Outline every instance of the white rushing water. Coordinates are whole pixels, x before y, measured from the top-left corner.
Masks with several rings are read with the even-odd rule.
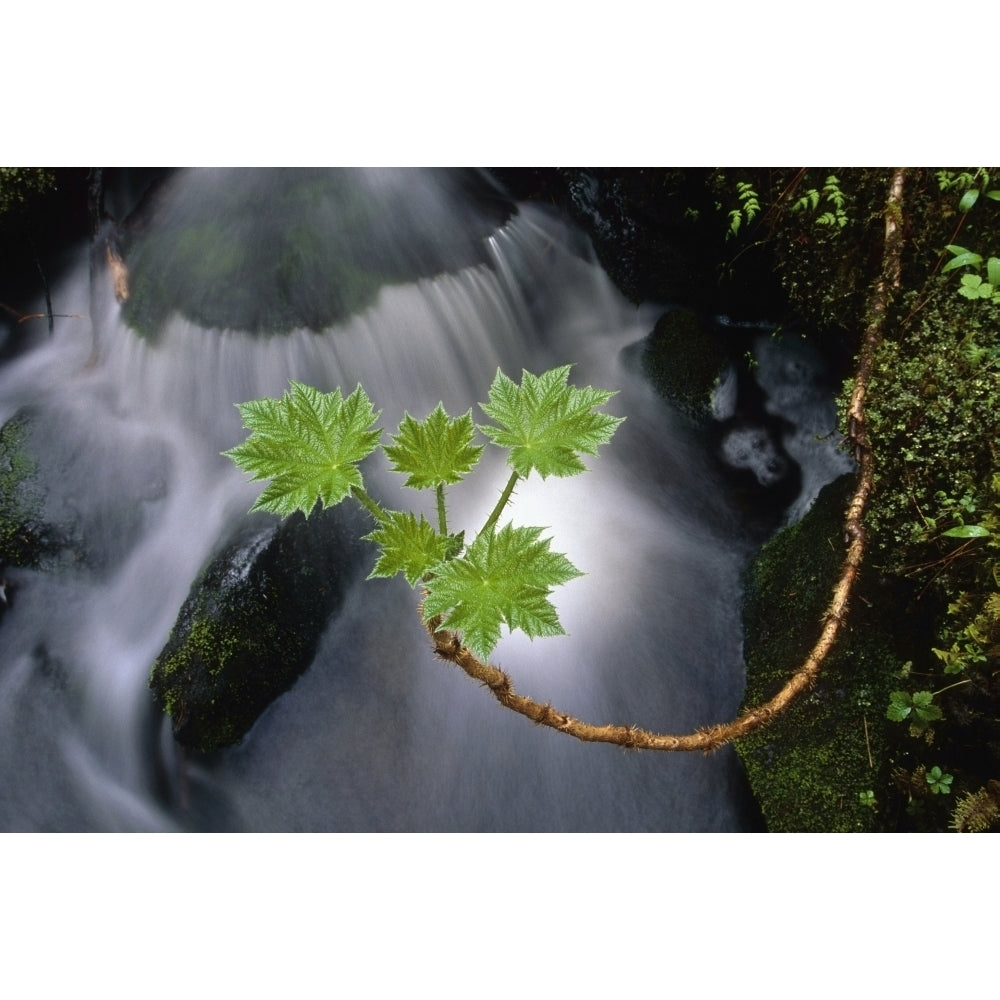
[[[709,435],[694,429],[655,395],[636,367],[635,348],[652,329],[657,312],[628,305],[591,258],[586,242],[559,216],[522,204],[516,215],[484,240],[484,263],[458,266],[413,282],[384,286],[370,308],[320,333],[300,329],[272,338],[200,327],[175,315],[155,341],[138,338],[123,322],[104,275],[96,275],[93,303],[84,250],[79,270],[53,292],[58,313],[75,313],[0,367],[0,420],[25,412],[49,519],[75,539],[54,570],[8,569],[13,601],[0,624],[0,828],[11,830],[739,830],[749,828],[741,771],[731,749],[707,756],[629,753],[610,746],[584,745],[505,711],[464,674],[434,659],[415,612],[415,594],[402,580],[358,582],[326,629],[313,665],[234,748],[201,758],[179,753],[147,690],[149,671],[199,570],[242,518],[258,492],[220,452],[244,439],[234,402],[283,392],[290,377],[327,390],[363,383],[391,432],[405,410],[421,418],[440,400],[455,415],[484,398],[498,365],[511,376],[572,362],[572,382],[621,390],[608,409],[628,419],[585,476],[521,484],[510,514],[517,524],[549,525],[554,547],[587,573],[554,596],[569,636],[535,641],[505,636],[494,657],[524,693],[593,722],[631,722],[666,733],[731,719],[743,693],[739,577],[761,533],[748,528],[730,497]],[[367,174],[358,182],[359,198],[405,197],[413,215],[365,253],[386,252],[467,224],[469,208],[430,176],[409,172]],[[760,357],[786,394],[775,405],[804,432],[795,434],[806,489],[803,506],[830,475],[830,452],[808,447],[831,417],[829,400],[807,378],[793,400],[787,358],[769,359]],[[454,489],[450,507],[455,527],[479,525],[507,477],[491,458],[472,482]],[[176,178],[162,204],[212,203],[212,186],[198,173]],[[368,489],[394,507],[420,500],[398,477],[376,467]]]

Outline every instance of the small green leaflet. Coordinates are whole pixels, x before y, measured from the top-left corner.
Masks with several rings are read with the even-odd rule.
[[[386,521],[364,538],[380,545],[381,553],[368,579],[380,577],[392,577],[401,571],[412,588],[431,567],[447,559],[454,549],[454,536],[443,536],[434,530],[422,514],[418,521],[415,515],[408,512],[386,511]]]
[[[233,460],[253,480],[271,480],[250,509],[272,511],[284,517],[299,509],[308,516],[319,499],[325,507],[336,505],[349,494],[353,487],[364,488],[357,464],[376,448],[382,431],[370,429],[378,417],[368,396],[360,385],[345,399],[339,388],[331,393],[323,393],[306,385],[291,380],[289,389],[281,399],[266,398],[237,404],[245,427],[252,432],[245,442],[222,453]]]
[[[427,587],[424,609],[425,620],[441,614],[448,629],[461,630],[466,645],[485,663],[499,641],[502,623],[512,630],[518,627],[531,638],[565,634],[554,607],[548,599],[551,588],[583,575],[563,554],[550,551],[550,539],[540,539],[541,527],[514,527],[508,523],[498,532],[493,529],[481,533],[461,557],[450,559],[433,568]]]
[[[498,426],[485,425],[479,429],[497,445],[511,450],[507,462],[521,477],[527,477],[533,468],[544,478],[550,475],[565,477],[587,471],[579,456],[580,452],[596,455],[599,445],[607,443],[623,419],[592,411],[617,393],[588,387],[579,389],[566,384],[571,366],[562,366],[536,377],[526,371],[522,371],[522,384],[518,386],[498,369],[489,392],[489,402],[480,406]]]
[[[885,716],[890,720],[900,722],[908,718],[912,714],[924,724],[943,718],[943,714],[940,708],[933,704],[933,693],[926,691],[917,691],[912,694],[901,691],[893,691],[890,695],[890,702]]]
[[[406,413],[393,439],[396,444],[383,447],[395,470],[409,475],[404,485],[418,489],[433,488],[441,484],[456,484],[473,469],[485,446],[471,444],[476,432],[470,411],[456,419],[450,419],[440,402],[433,412],[423,421],[416,421]]]

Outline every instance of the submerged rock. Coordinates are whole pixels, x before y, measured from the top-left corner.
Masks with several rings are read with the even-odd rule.
[[[362,530],[355,530],[339,509],[317,511],[308,519],[297,513],[282,523],[249,533],[246,529],[211,561],[191,590],[167,642],[153,666],[150,683],[157,702],[173,720],[173,736],[182,746],[202,752],[223,748],[241,740],[268,705],[289,688],[310,665],[329,618],[341,606],[347,587],[358,572]]]

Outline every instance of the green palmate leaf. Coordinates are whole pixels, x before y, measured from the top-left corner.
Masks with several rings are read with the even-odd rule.
[[[424,603],[425,619],[441,614],[448,628],[461,631],[466,644],[483,662],[489,657],[499,640],[503,623],[511,630],[519,628],[531,638],[564,634],[555,609],[548,599],[551,588],[582,575],[564,555],[549,550],[550,540],[538,537],[544,529],[539,527],[515,527],[508,524],[498,532],[491,529],[480,534],[463,556],[444,562],[433,568]]]
[[[397,433],[392,437],[395,444],[384,448],[394,470],[408,475],[405,485],[418,489],[433,488],[440,484],[455,484],[474,468],[483,450],[483,445],[472,445],[475,429],[470,410],[458,418],[450,419],[440,403],[424,421],[418,421],[405,414]]]
[[[950,787],[953,781],[953,775],[943,772],[939,766],[935,765],[925,774],[925,779],[933,794],[950,794]]]
[[[911,714],[912,708],[912,702],[910,696],[907,692],[895,691],[890,694],[890,702],[888,706],[886,716],[892,721],[903,721]]]
[[[368,578],[392,577],[401,572],[412,587],[427,573],[430,567],[447,559],[454,547],[454,536],[443,536],[436,532],[422,514],[418,520],[414,514],[408,512],[386,511],[386,521],[365,537],[380,546],[382,552]]]
[[[498,370],[491,386],[488,404],[481,404],[483,411],[496,423],[479,427],[495,444],[510,449],[508,462],[520,476],[527,477],[533,468],[544,478],[550,475],[565,477],[586,471],[578,453],[597,455],[598,446],[607,442],[623,419],[592,411],[605,403],[616,393],[589,387],[579,389],[566,384],[571,366],[562,366],[537,377],[523,370],[520,387]]]
[[[382,433],[371,428],[378,416],[361,385],[345,399],[339,388],[330,394],[291,380],[289,389],[281,399],[263,399],[237,404],[245,427],[252,432],[245,442],[223,453],[234,461],[253,481],[271,479],[251,509],[272,511],[284,517],[299,509],[308,516],[318,500],[326,507],[339,503],[355,488],[364,488],[357,464],[374,450]]]
[[[933,704],[933,693],[928,691],[918,691],[913,693],[912,698],[914,713],[920,721],[927,722],[935,721],[942,718],[943,714],[940,708]]]

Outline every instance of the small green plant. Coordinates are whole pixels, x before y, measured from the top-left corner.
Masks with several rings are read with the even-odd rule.
[[[859,793],[859,801],[861,805],[873,809],[876,807],[876,799],[874,791],[869,789]]]
[[[728,215],[730,223],[728,233],[729,237],[735,237],[744,223],[749,224],[757,215],[760,211],[759,196],[750,182],[736,181],[737,196],[740,202],[740,207],[730,211]]]
[[[932,794],[950,794],[953,775],[943,772],[939,766],[935,765],[926,773],[925,778]]]
[[[821,189],[811,188],[805,191],[792,205],[792,211],[801,212],[812,211],[816,216],[814,220],[816,225],[842,229],[848,224],[847,201],[836,175],[827,176]]]
[[[952,255],[952,259],[942,267],[942,274],[963,267],[973,267],[977,273],[966,273],[961,276],[958,294],[970,300],[987,300],[994,304],[1000,302],[1000,258],[991,255],[985,262],[986,274],[985,281],[982,272],[984,261],[982,255],[956,244],[949,244],[944,248]]]
[[[966,267],[974,268],[974,273],[965,272],[961,276],[958,294],[970,300],[977,301],[985,300],[995,304],[1000,302],[1000,259],[992,255],[985,260],[985,278],[983,274],[984,260],[983,255],[956,244],[948,244],[945,248],[953,257],[943,266],[942,273]],[[980,196],[993,201],[1000,201],[1000,189],[992,188],[990,172],[981,167],[973,173],[967,172],[937,171],[937,177],[941,191],[957,190],[962,192],[957,208],[965,217],[979,200]]]
[[[954,190],[962,192],[958,207],[960,212],[968,212],[976,203],[981,195],[989,199],[1000,201],[1000,190],[990,188],[991,172],[981,167],[972,172],[967,171],[937,170],[936,175],[940,191],[945,192]]]
[[[327,394],[293,380],[282,399],[263,399],[237,404],[250,437],[224,453],[255,481],[271,480],[251,508],[287,516],[298,510],[308,516],[318,502],[328,508],[351,496],[369,512],[377,526],[367,537],[380,551],[369,578],[403,575],[411,587],[422,586],[424,622],[434,619],[458,631],[474,654],[485,661],[496,647],[503,625],[535,637],[565,634],[549,596],[554,588],[582,574],[563,554],[551,551],[541,527],[496,526],[518,482],[536,471],[542,478],[571,476],[587,471],[580,454],[596,455],[624,419],[595,411],[616,393],[589,387],[579,389],[568,384],[569,365],[536,376],[524,371],[519,386],[498,370],[482,410],[493,423],[474,425],[471,411],[452,419],[440,403],[423,421],[405,414],[391,444],[383,449],[394,471],[404,474],[407,488],[435,491],[437,527],[421,513],[386,509],[366,492],[359,464],[378,448],[383,431],[374,427],[379,416],[361,385],[345,398],[339,388]],[[476,466],[486,445],[474,443],[477,431],[506,452],[511,473],[499,499],[469,545],[464,530],[454,534],[448,526],[446,489],[461,482]]]
[[[942,709],[933,702],[935,697],[953,688],[969,683],[968,678],[932,692],[924,690],[914,692],[896,691],[891,692],[886,717],[891,721],[910,721],[910,735],[921,736],[927,733],[931,723],[944,719]]]
[[[943,718],[943,713],[939,706],[933,704],[934,693],[923,690],[911,693],[903,691],[892,691],[886,715],[889,720],[898,722],[909,721],[911,735],[920,735],[927,731],[930,724]]]

